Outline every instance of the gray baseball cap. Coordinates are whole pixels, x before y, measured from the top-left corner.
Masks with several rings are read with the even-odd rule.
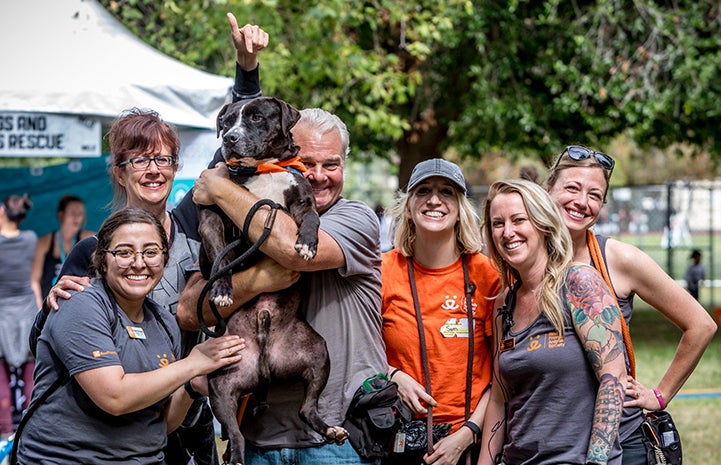
[[[435,158],[418,163],[414,168],[411,174],[406,191],[409,192],[421,182],[431,177],[437,176],[445,178],[453,182],[459,189],[462,193],[466,194],[466,185],[464,177],[458,165],[443,159]]]

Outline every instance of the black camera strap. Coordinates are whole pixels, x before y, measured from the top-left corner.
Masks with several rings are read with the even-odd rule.
[[[469,420],[472,389],[472,373],[474,353],[474,328],[472,296],[477,286],[470,279],[468,265],[468,254],[462,254],[462,260],[464,279],[464,292],[466,301],[468,325],[468,335],[469,343],[466,376],[465,399],[465,420]],[[430,373],[425,334],[413,266],[413,259],[409,256],[407,260],[407,265],[410,285],[416,316],[420,345],[422,365],[424,374],[425,390],[432,397]],[[428,404],[427,425],[427,454],[433,454],[433,407]],[[470,454],[466,454],[466,462],[470,464]]]

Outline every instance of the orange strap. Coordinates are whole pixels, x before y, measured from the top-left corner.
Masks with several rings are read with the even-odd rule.
[[[287,171],[289,168],[297,170],[302,173],[306,171],[306,168],[298,155],[289,159],[279,161],[275,163],[265,163],[261,164],[256,167],[256,173],[258,174]],[[225,162],[231,166],[239,166],[231,162]]]
[[[247,394],[240,398],[239,403],[237,418],[238,425],[240,425],[249,399],[251,394]]]
[[[614,299],[618,305],[615,290],[612,284],[597,240],[595,234],[587,229],[587,242],[592,261],[595,267],[601,274],[604,280],[612,292]],[[621,321],[623,337],[629,361],[630,373],[634,379],[636,371],[635,357],[629,330],[624,317],[621,313]]]

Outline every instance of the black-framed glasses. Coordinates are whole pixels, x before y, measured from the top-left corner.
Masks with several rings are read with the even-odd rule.
[[[118,167],[122,167],[128,164],[130,164],[133,169],[138,170],[143,170],[148,168],[151,162],[154,162],[158,168],[165,168],[173,166],[176,163],[177,157],[170,155],[159,155],[154,157],[149,157],[143,156],[131,158],[117,164]]]
[[[116,263],[119,268],[129,268],[135,261],[137,256],[140,255],[145,263],[149,267],[157,267],[163,265],[164,255],[167,250],[162,248],[152,247],[140,251],[136,251],[130,248],[104,249],[104,252],[112,254],[114,256]]]
[[[565,148],[564,152],[559,156],[554,166],[554,170],[557,167],[563,157],[564,153],[567,153],[570,158],[576,161],[579,161],[587,159],[593,156],[600,166],[610,172],[613,171],[615,164],[613,158],[606,154],[594,151],[586,147],[577,145],[573,145]]]

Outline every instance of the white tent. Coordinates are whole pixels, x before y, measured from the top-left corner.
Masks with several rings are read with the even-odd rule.
[[[162,54],[137,38],[94,0],[3,0],[0,9],[0,41],[3,45],[0,55],[3,65],[0,74],[0,111],[21,111],[96,116],[113,119],[123,110],[134,106],[154,109],[166,120],[180,127],[214,129],[215,116],[229,94],[232,79],[200,71]]]

